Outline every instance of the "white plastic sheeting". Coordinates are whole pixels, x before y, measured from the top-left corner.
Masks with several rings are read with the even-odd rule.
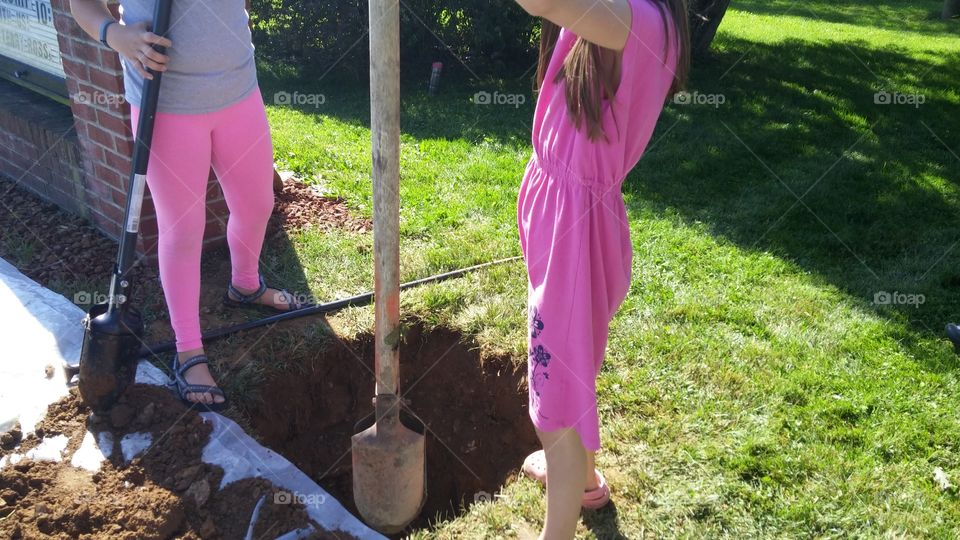
[[[79,358],[84,329],[80,325],[84,312],[66,298],[40,286],[22,274],[5,260],[0,259],[0,341],[3,345],[3,352],[0,356],[0,431],[7,431],[19,420],[24,433],[33,431],[37,422],[45,416],[47,405],[68,394],[62,364],[64,359],[75,363]],[[52,369],[51,377],[47,377],[47,367]]]
[[[77,363],[84,333],[80,322],[86,313],[67,299],[33,282],[4,260],[0,259],[0,339],[5,349],[0,359],[0,431],[8,430],[18,421],[24,434],[33,432],[49,405],[68,393],[63,367],[63,362]],[[284,490],[288,499],[302,502],[311,518],[328,530],[345,532],[362,539],[381,539],[385,538],[367,527],[311,479],[282,456],[260,445],[231,420],[216,413],[205,412],[200,415],[214,427],[202,454],[202,461],[223,467],[225,474],[219,488],[242,478],[263,477]],[[93,471],[98,469],[111,450],[113,442],[108,432],[102,433],[99,441],[88,431],[79,449],[70,456],[65,455],[66,437],[61,435],[46,438],[25,456],[13,452],[0,460],[0,468],[27,458],[60,461],[68,458],[73,466]],[[132,459],[151,444],[148,433],[127,434],[121,441],[121,450],[126,460]],[[137,381],[148,384],[167,385],[167,376],[143,359],[138,366]],[[305,537],[313,532],[312,527],[282,534],[282,540]]]

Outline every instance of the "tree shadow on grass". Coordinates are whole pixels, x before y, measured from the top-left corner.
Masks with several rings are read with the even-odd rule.
[[[530,145],[531,124],[536,98],[532,91],[532,73],[512,73],[500,78],[477,76],[455,66],[445,68],[437,95],[431,97],[426,90],[429,71],[423,73],[406,65],[402,68],[401,99],[401,128],[403,135],[421,139],[465,140],[476,143],[487,141],[519,147]],[[369,86],[366,81],[358,81],[339,72],[313,74],[275,67],[261,63],[259,80],[266,105],[294,109],[318,120],[331,117],[352,126],[370,128]],[[274,96],[295,93],[321,93],[326,98],[321,106],[301,105],[278,102]]]
[[[771,45],[727,38],[724,50],[697,72],[691,86],[698,94],[722,94],[726,101],[720,106],[671,104],[664,113],[649,152],[623,185],[629,207],[634,211],[653,208],[656,213],[679,213],[686,221],[707,223],[713,232],[746,249],[771,252],[823,277],[870,309],[906,324],[912,331],[901,337],[909,347],[917,347],[920,336],[940,336],[945,322],[960,317],[954,301],[960,287],[960,231],[957,226],[959,159],[955,146],[958,127],[954,90],[960,77],[960,54],[933,65],[891,50],[877,50],[860,43],[815,44],[794,39]],[[884,305],[873,302],[882,292],[925,295],[921,305]],[[948,357],[915,350],[931,370],[955,369]]]

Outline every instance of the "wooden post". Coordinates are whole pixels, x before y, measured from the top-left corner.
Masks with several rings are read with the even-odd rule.
[[[371,122],[373,170],[373,204],[375,287],[375,356],[377,383],[376,394],[396,394],[398,389],[399,343],[399,147],[400,130],[399,43],[399,2],[395,0],[369,0]]]
[[[401,420],[399,390],[400,293],[399,272],[399,113],[399,0],[369,0],[370,75],[374,221],[374,247],[375,355],[376,389],[374,422],[351,438],[354,498],[358,511],[371,526],[387,534],[399,533],[418,515],[424,504],[426,475],[425,427],[413,417],[405,422]]]

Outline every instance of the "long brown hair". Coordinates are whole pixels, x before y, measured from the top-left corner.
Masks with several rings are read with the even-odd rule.
[[[603,70],[604,63],[615,59],[615,52],[578,37],[557,74],[554,83],[564,80],[567,108],[577,130],[585,123],[589,140],[607,139],[602,127],[602,100],[615,94],[619,82],[614,70]],[[663,24],[665,37],[664,57],[667,57],[667,47],[671,46],[666,11],[669,10],[675,25],[678,50],[676,71],[669,92],[670,97],[684,89],[690,67],[690,36],[687,0],[651,0],[657,5]],[[544,18],[542,22],[536,85],[538,91],[542,86],[551,56],[560,32],[560,27]],[[634,13],[634,18],[640,14]]]

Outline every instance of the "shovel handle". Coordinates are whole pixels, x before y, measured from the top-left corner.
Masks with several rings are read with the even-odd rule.
[[[147,68],[153,79],[144,79],[141,95],[141,99],[137,130],[135,137],[131,173],[129,177],[124,218],[124,229],[121,235],[116,264],[110,286],[109,304],[111,309],[129,299],[131,286],[127,274],[132,266],[139,229],[142,202],[146,183],[146,176],[162,73]],[[172,0],[156,0],[152,29],[157,35],[165,35],[169,29],[172,7]],[[165,51],[165,47],[153,45],[154,49],[161,53]]]
[[[376,395],[397,394],[399,389],[399,333],[400,305],[399,254],[399,169],[400,121],[399,46],[399,3],[391,0],[369,0],[370,69],[373,197],[374,253],[375,344]],[[396,412],[396,407],[391,407],[391,411]]]

